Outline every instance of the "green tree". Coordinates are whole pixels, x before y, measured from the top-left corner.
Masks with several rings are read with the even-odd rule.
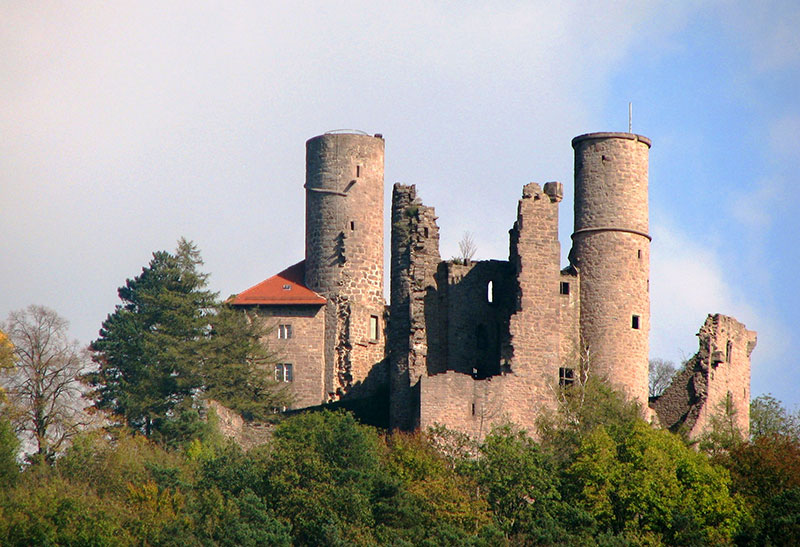
[[[782,435],[796,438],[800,438],[800,417],[796,414],[789,413],[780,401],[769,394],[759,396],[751,401],[750,408],[750,433],[751,439],[766,436]]]
[[[278,391],[264,366],[269,356],[260,344],[264,323],[236,316],[233,310],[221,308],[217,294],[206,289],[208,276],[199,269],[203,262],[194,244],[181,238],[174,254],[164,251],[154,253],[151,261],[137,277],[128,280],[118,293],[122,302],[104,322],[99,337],[90,345],[97,370],[85,378],[94,387],[95,408],[109,411],[133,428],[147,435],[167,439],[195,437],[199,429],[191,425],[197,416],[198,398],[217,397],[221,402],[254,416],[263,416],[273,408],[285,404],[286,394]]]

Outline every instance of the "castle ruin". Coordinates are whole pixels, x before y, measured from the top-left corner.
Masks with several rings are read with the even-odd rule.
[[[383,233],[384,137],[353,132],[330,132],[306,142],[306,259],[234,297],[235,307],[254,308],[274,326],[269,344],[282,356],[275,369],[276,379],[291,383],[296,409],[348,398],[389,396],[389,422],[393,428],[409,430],[440,424],[480,437],[495,424],[510,421],[531,430],[541,413],[554,408],[559,392],[589,373],[605,379],[651,412],[662,426],[699,435],[722,404],[733,409],[742,433],[749,431],[750,358],[757,336],[731,317],[711,315],[699,333],[700,349],[660,399],[648,401],[648,367],[650,316],[649,286],[648,161],[651,140],[632,133],[589,133],[572,139],[575,156],[574,230],[568,265],[562,269],[557,217],[563,193],[561,182],[525,184],[510,235],[508,260],[441,260],[435,210],[422,202],[414,185],[393,185],[391,225],[390,306],[384,302]]]

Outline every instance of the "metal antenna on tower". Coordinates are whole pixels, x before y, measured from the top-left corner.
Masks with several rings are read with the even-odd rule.
[[[629,118],[629,133],[632,133],[632,102],[629,102],[629,110],[628,114]]]

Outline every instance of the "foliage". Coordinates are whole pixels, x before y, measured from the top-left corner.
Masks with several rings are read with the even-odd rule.
[[[0,411],[0,485],[5,484],[14,484],[19,474],[19,467],[17,463],[16,458],[19,448],[19,441],[15,434],[12,424],[4,414]]]
[[[685,446],[678,437],[668,432],[654,429],[640,420],[615,440],[601,425],[584,439],[566,476],[568,499],[591,515],[599,531],[618,535],[636,543],[694,545],[730,543],[745,517],[740,504],[729,492],[730,479],[725,469],[711,464],[706,456]]]
[[[725,399],[720,401],[716,409],[710,416],[708,422],[708,427],[698,439],[698,447],[715,457],[727,452],[745,441],[742,431],[739,428],[737,419],[738,413],[733,403],[732,394],[728,392]]]
[[[755,440],[760,437],[768,437],[778,435],[800,438],[800,415],[788,412],[780,401],[776,399],[770,394],[765,394],[753,399],[750,404],[750,437]]]
[[[259,341],[264,332],[261,321],[251,321],[219,303],[216,294],[206,289],[208,275],[199,271],[202,261],[195,245],[181,238],[174,254],[164,251],[157,252],[139,276],[128,280],[118,293],[122,302],[104,322],[99,338],[90,345],[99,369],[85,377],[94,388],[95,408],[110,411],[130,427],[168,442],[185,442],[197,436],[202,428],[192,425],[192,419],[197,417],[198,396],[213,397],[251,417],[263,417],[275,407],[286,403],[286,394],[277,390],[266,366],[270,357]]]
[[[677,371],[673,362],[658,358],[649,359],[649,374],[648,379],[649,397],[659,397],[668,388]]]
[[[722,462],[730,469],[732,480],[732,489],[746,499],[753,515],[752,523],[742,534],[739,543],[757,545],[800,545],[800,438],[783,435],[759,435],[750,443],[740,443],[722,458]]]
[[[13,346],[15,366],[4,373],[12,419],[18,431],[30,435],[36,444],[36,453],[39,458],[49,461],[80,428],[88,422],[88,416],[81,411],[85,405],[82,400],[79,377],[88,362],[88,357],[77,341],[70,341],[67,336],[68,322],[52,310],[41,306],[30,306],[26,309],[10,312],[4,327]]]

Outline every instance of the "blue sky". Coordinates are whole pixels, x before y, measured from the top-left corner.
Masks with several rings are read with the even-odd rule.
[[[304,2],[301,7],[274,2],[23,3],[0,0],[0,197],[0,317],[30,304],[46,304],[68,319],[74,336],[88,343],[117,302],[116,288],[140,271],[155,250],[172,249],[181,235],[195,241],[202,250],[213,288],[225,295],[241,291],[303,257],[304,141],[329,129],[352,128],[385,134],[387,206],[392,182],[413,183],[440,217],[443,256],[453,256],[464,231],[474,233],[480,258],[505,258],[518,197],[525,182],[559,180],[565,184],[560,227],[565,261],[572,227],[572,137],[590,131],[627,131],[629,101],[633,103],[633,130],[651,138],[650,189],[652,248],[652,310],[651,355],[677,361],[696,352],[696,333],[708,312],[732,314],[760,334],[753,358],[752,394],[771,392],[792,407],[800,403],[800,369],[791,341],[798,319],[798,233],[800,102],[800,7],[792,2],[581,2],[555,6],[542,2]]]

